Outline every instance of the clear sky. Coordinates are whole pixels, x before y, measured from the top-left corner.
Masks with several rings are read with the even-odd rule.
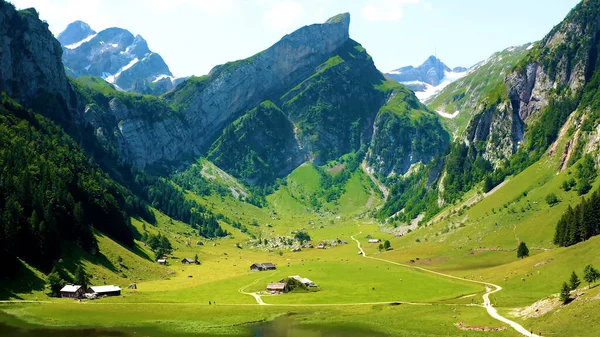
[[[143,36],[148,42],[150,49],[161,54],[175,76],[204,75],[215,65],[251,56],[275,43],[284,35],[304,25],[323,22],[328,18],[342,12],[350,12],[352,19],[350,33],[352,38],[362,44],[373,57],[378,68],[383,72],[407,65],[418,65],[435,52],[449,67],[470,66],[507,47],[540,40],[554,25],[559,23],[580,0],[9,0],[19,8],[36,7],[43,20],[48,22],[53,33],[57,36],[71,21],[82,20],[98,31],[110,27],[121,27]]]

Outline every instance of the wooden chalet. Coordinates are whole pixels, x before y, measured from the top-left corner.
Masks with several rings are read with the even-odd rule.
[[[64,298],[71,298],[75,299],[83,297],[85,293],[85,288],[79,285],[65,285],[60,291],[61,297]]]
[[[271,294],[282,294],[288,291],[285,283],[281,282],[276,282],[278,283],[269,283],[267,287],[267,292]]]
[[[184,258],[181,262],[183,264],[201,264],[193,259],[188,258]]]
[[[272,263],[255,263],[250,266],[250,270],[253,271],[261,271],[272,270],[276,270],[276,266]]]

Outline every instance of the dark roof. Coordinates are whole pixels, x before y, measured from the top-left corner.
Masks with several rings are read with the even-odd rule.
[[[185,258],[181,261],[184,262],[193,263],[196,261],[194,260],[189,258]]]
[[[274,267],[276,266],[272,263],[262,263],[262,266],[266,268],[269,268]]]

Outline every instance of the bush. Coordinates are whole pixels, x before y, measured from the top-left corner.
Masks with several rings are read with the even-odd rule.
[[[547,195],[545,200],[548,205],[553,206],[559,203],[560,201],[556,195],[557,194],[551,193]]]

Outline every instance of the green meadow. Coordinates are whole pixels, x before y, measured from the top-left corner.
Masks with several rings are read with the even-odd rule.
[[[75,336],[88,327],[102,329],[96,333],[157,336],[281,336],[484,336],[520,336],[513,329],[489,316],[481,305],[486,286],[472,281],[494,283],[504,288],[491,296],[492,303],[500,313],[526,327],[559,336],[569,330],[584,336],[584,330],[569,323],[570,319],[598,309],[598,288],[593,288],[572,305],[552,309],[545,315],[530,317],[518,314],[519,309],[556,294],[573,269],[579,273],[587,263],[600,265],[599,238],[566,248],[556,248],[552,243],[555,224],[565,209],[581,200],[577,193],[560,190],[561,183],[573,174],[572,168],[556,174],[557,156],[547,156],[485,197],[477,187],[458,202],[445,208],[439,218],[401,237],[388,234],[391,229],[373,220],[370,214],[384,203],[381,194],[366,174],[359,170],[347,180],[341,198],[314,208],[312,199],[320,189],[320,174],[310,165],[300,166],[267,200],[267,205],[260,208],[228,196],[200,197],[188,191],[188,197],[234,221],[246,224],[248,232],[244,233],[225,222],[220,224],[232,234],[225,239],[207,240],[190,234],[189,227],[156,211],[157,226],[133,219],[137,232],[166,235],[174,247],[167,266],[155,264],[153,252],[139,240],[134,249],[127,249],[97,232],[101,255],[86,255],[76,248],[62,262],[70,272],[80,263],[91,276],[93,284],[116,284],[123,288],[122,296],[81,302],[49,297],[43,285],[32,290],[2,294],[3,299],[16,301],[1,304],[0,328],[17,327],[23,336],[47,329],[72,332]],[[287,247],[256,245],[256,238],[272,240],[292,236],[297,229],[309,232],[314,246],[320,242],[344,242],[324,249],[306,248],[294,253]],[[296,291],[281,295],[266,295],[266,285],[293,275],[307,277],[319,286],[317,291]],[[277,265],[276,271],[251,272],[248,267],[255,262],[271,262]],[[530,257],[516,259],[517,240],[525,241],[530,248]],[[368,243],[368,236],[391,242],[392,250],[380,252],[379,244]],[[30,282],[43,283],[45,275],[28,267]],[[551,207],[544,200],[549,192],[556,193],[561,202]],[[201,260],[201,265],[181,265],[181,259],[196,256]],[[236,181],[224,174],[219,175],[220,184],[232,184]],[[369,258],[363,257],[352,237],[358,239]],[[458,277],[452,278],[427,272],[420,268]],[[250,293],[257,293],[265,305],[260,305]],[[126,289],[130,283],[136,283],[137,289]],[[594,322],[589,328],[600,331]]]

